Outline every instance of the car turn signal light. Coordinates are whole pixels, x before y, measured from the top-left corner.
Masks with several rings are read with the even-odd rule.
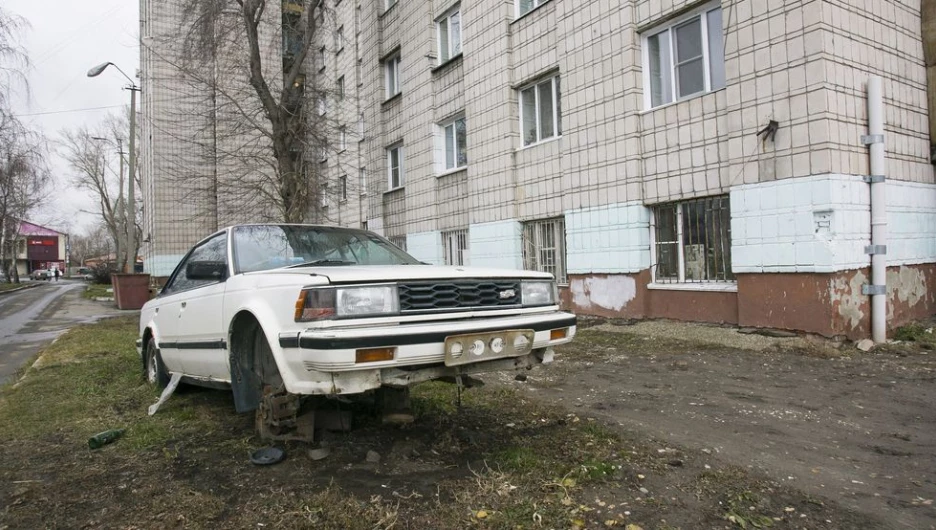
[[[558,340],[566,338],[567,334],[568,328],[557,329],[551,330],[550,335],[550,340]]]
[[[390,361],[394,359],[395,348],[370,348],[368,349],[360,349],[356,350],[356,363],[361,363],[385,361]]]
[[[305,289],[300,292],[295,304],[294,320],[297,322],[306,322],[333,317],[335,314],[335,291],[331,289],[315,289],[313,290]]]

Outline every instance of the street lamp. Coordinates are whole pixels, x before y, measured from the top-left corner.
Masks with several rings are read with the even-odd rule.
[[[95,77],[99,75],[109,66],[114,66],[130,83],[127,89],[131,91],[130,127],[129,144],[129,163],[128,196],[125,205],[125,214],[129,223],[127,241],[127,261],[124,272],[135,273],[136,255],[136,219],[134,187],[136,162],[135,141],[136,93],[141,90],[128,75],[112,62],[106,62],[92,68],[87,73],[87,77]]]

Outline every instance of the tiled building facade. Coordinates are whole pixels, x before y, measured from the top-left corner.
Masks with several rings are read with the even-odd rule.
[[[870,0],[615,0],[478,0],[415,2],[404,0],[324,0],[334,9],[333,34],[320,50],[320,82],[343,89],[324,109],[348,134],[323,163],[329,168],[329,220],[354,227],[364,223],[427,262],[548,270],[562,281],[564,302],[578,313],[626,317],[675,318],[812,331],[828,335],[865,336],[870,322],[868,297],[860,293],[869,280],[870,208],[868,149],[860,140],[867,131],[866,83],[871,74],[884,78],[887,172],[889,326],[936,312],[936,181],[930,159],[919,1]]]

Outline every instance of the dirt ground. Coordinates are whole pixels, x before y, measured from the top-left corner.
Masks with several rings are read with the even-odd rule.
[[[912,344],[885,345],[868,353],[822,341],[742,335],[733,329],[672,322],[649,322],[632,325],[591,321],[596,326],[584,329],[578,342],[568,346],[553,367],[513,386],[582,414],[609,421],[625,429],[644,433],[677,446],[694,449],[716,458],[760,472],[774,480],[880,520],[884,524],[907,528],[936,528],[936,376],[936,353]],[[751,348],[725,347],[725,343]],[[679,336],[684,342],[666,339]]]
[[[487,375],[485,387],[466,390],[462,407],[455,407],[453,386],[434,382],[414,390],[415,424],[406,428],[384,427],[363,407],[355,408],[353,431],[324,433],[315,444],[286,443],[287,460],[268,468],[251,465],[246,456],[264,443],[254,436],[251,416],[234,414],[229,392],[183,388],[152,418],[143,412],[158,394],[141,381],[135,352],[93,353],[83,361],[49,362],[0,395],[0,424],[13,418],[28,424],[0,430],[0,528],[614,528],[638,529],[755,528],[849,529],[856,528],[936,528],[933,388],[936,355],[916,344],[898,344],[867,353],[822,341],[740,334],[735,329],[665,322],[619,323],[583,319],[578,339],[561,350],[554,365],[522,374]],[[114,426],[128,427],[123,439],[98,451],[87,450],[87,435]],[[62,404],[69,408],[53,426],[29,415]],[[134,323],[109,329],[117,343],[135,335]],[[330,453],[321,460],[310,458],[309,449],[324,449]]]

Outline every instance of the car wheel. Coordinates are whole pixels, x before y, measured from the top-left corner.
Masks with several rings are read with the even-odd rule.
[[[146,361],[145,368],[145,374],[147,381],[151,384],[155,385],[159,388],[165,388],[169,382],[169,376],[164,367],[159,351],[153,338],[150,338],[146,345],[145,356]]]

